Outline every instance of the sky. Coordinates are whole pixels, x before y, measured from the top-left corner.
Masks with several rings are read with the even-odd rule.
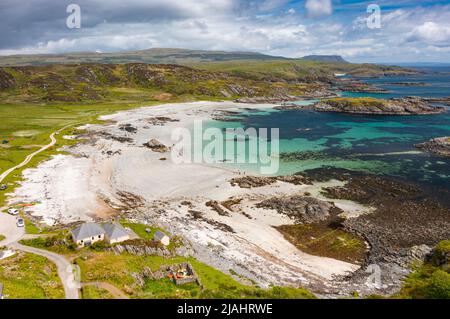
[[[0,55],[73,52],[82,51],[112,52],[158,48],[176,48],[235,51],[249,51],[294,58],[312,54],[338,54],[352,62],[371,62],[388,63],[411,62],[450,62],[450,1],[422,1],[386,0],[382,1],[328,0],[151,0],[0,0]],[[66,21],[72,12],[66,13],[68,4],[77,4],[80,9],[80,28],[69,28]],[[373,11],[367,12],[369,4],[376,4],[380,9],[379,25]]]

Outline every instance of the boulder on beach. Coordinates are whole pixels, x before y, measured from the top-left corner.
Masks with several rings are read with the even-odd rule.
[[[157,140],[156,139],[152,139],[148,141],[149,142],[142,144],[145,146],[155,152],[162,153],[168,152],[170,149],[166,146]]]

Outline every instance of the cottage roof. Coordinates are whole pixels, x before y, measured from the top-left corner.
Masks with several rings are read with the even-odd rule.
[[[105,230],[99,225],[95,223],[85,223],[71,231],[73,236],[76,241],[81,240],[88,238],[95,237],[101,235],[105,233]]]
[[[129,236],[128,232],[125,230],[123,226],[118,223],[107,223],[102,225],[105,231],[105,233],[108,237],[110,239],[117,239],[121,238],[125,236]]]

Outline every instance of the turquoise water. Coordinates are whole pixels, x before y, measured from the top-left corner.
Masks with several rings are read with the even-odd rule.
[[[327,166],[349,169],[396,177],[412,181],[430,184],[450,189],[450,163],[449,159],[418,151],[413,145],[435,137],[450,135],[450,113],[421,116],[366,116],[332,113],[322,113],[304,110],[263,110],[255,112],[247,111],[234,118],[237,122],[210,122],[208,126],[222,128],[230,127],[255,128],[280,128],[280,167],[276,174],[281,175],[297,173],[305,170]],[[366,81],[391,89],[390,94],[381,94],[384,98],[417,95],[427,97],[450,96],[450,73],[438,73],[434,70],[421,76],[372,79]],[[393,82],[413,82],[411,81],[428,82],[426,87],[395,87],[389,84]],[[258,172],[260,163],[238,165],[240,169]],[[312,103],[307,101],[298,101],[299,104]],[[249,140],[239,142],[248,145]],[[380,97],[380,93],[374,96]]]

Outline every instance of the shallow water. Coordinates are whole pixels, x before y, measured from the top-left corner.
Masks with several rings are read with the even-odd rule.
[[[397,177],[411,181],[424,183],[450,189],[450,160],[446,158],[420,152],[413,145],[437,137],[450,135],[450,113],[435,115],[413,116],[369,116],[294,110],[263,110],[259,112],[243,112],[233,123],[212,121],[207,126],[221,128],[241,126],[245,129],[250,128],[280,128],[280,168],[277,175],[291,174],[309,169],[327,166],[350,169]],[[426,97],[435,97],[450,96],[450,68],[439,69],[433,68],[420,76],[368,79],[367,81],[392,90],[390,94],[377,94],[372,96],[388,98],[415,95]],[[414,82],[427,82],[427,86],[415,87],[393,86],[391,82]],[[239,168],[252,171],[258,171],[261,164],[240,164]],[[349,93],[343,95],[356,96],[368,96],[368,94],[359,94]],[[304,104],[309,102],[302,101],[298,104]],[[241,142],[248,144],[248,140]]]

